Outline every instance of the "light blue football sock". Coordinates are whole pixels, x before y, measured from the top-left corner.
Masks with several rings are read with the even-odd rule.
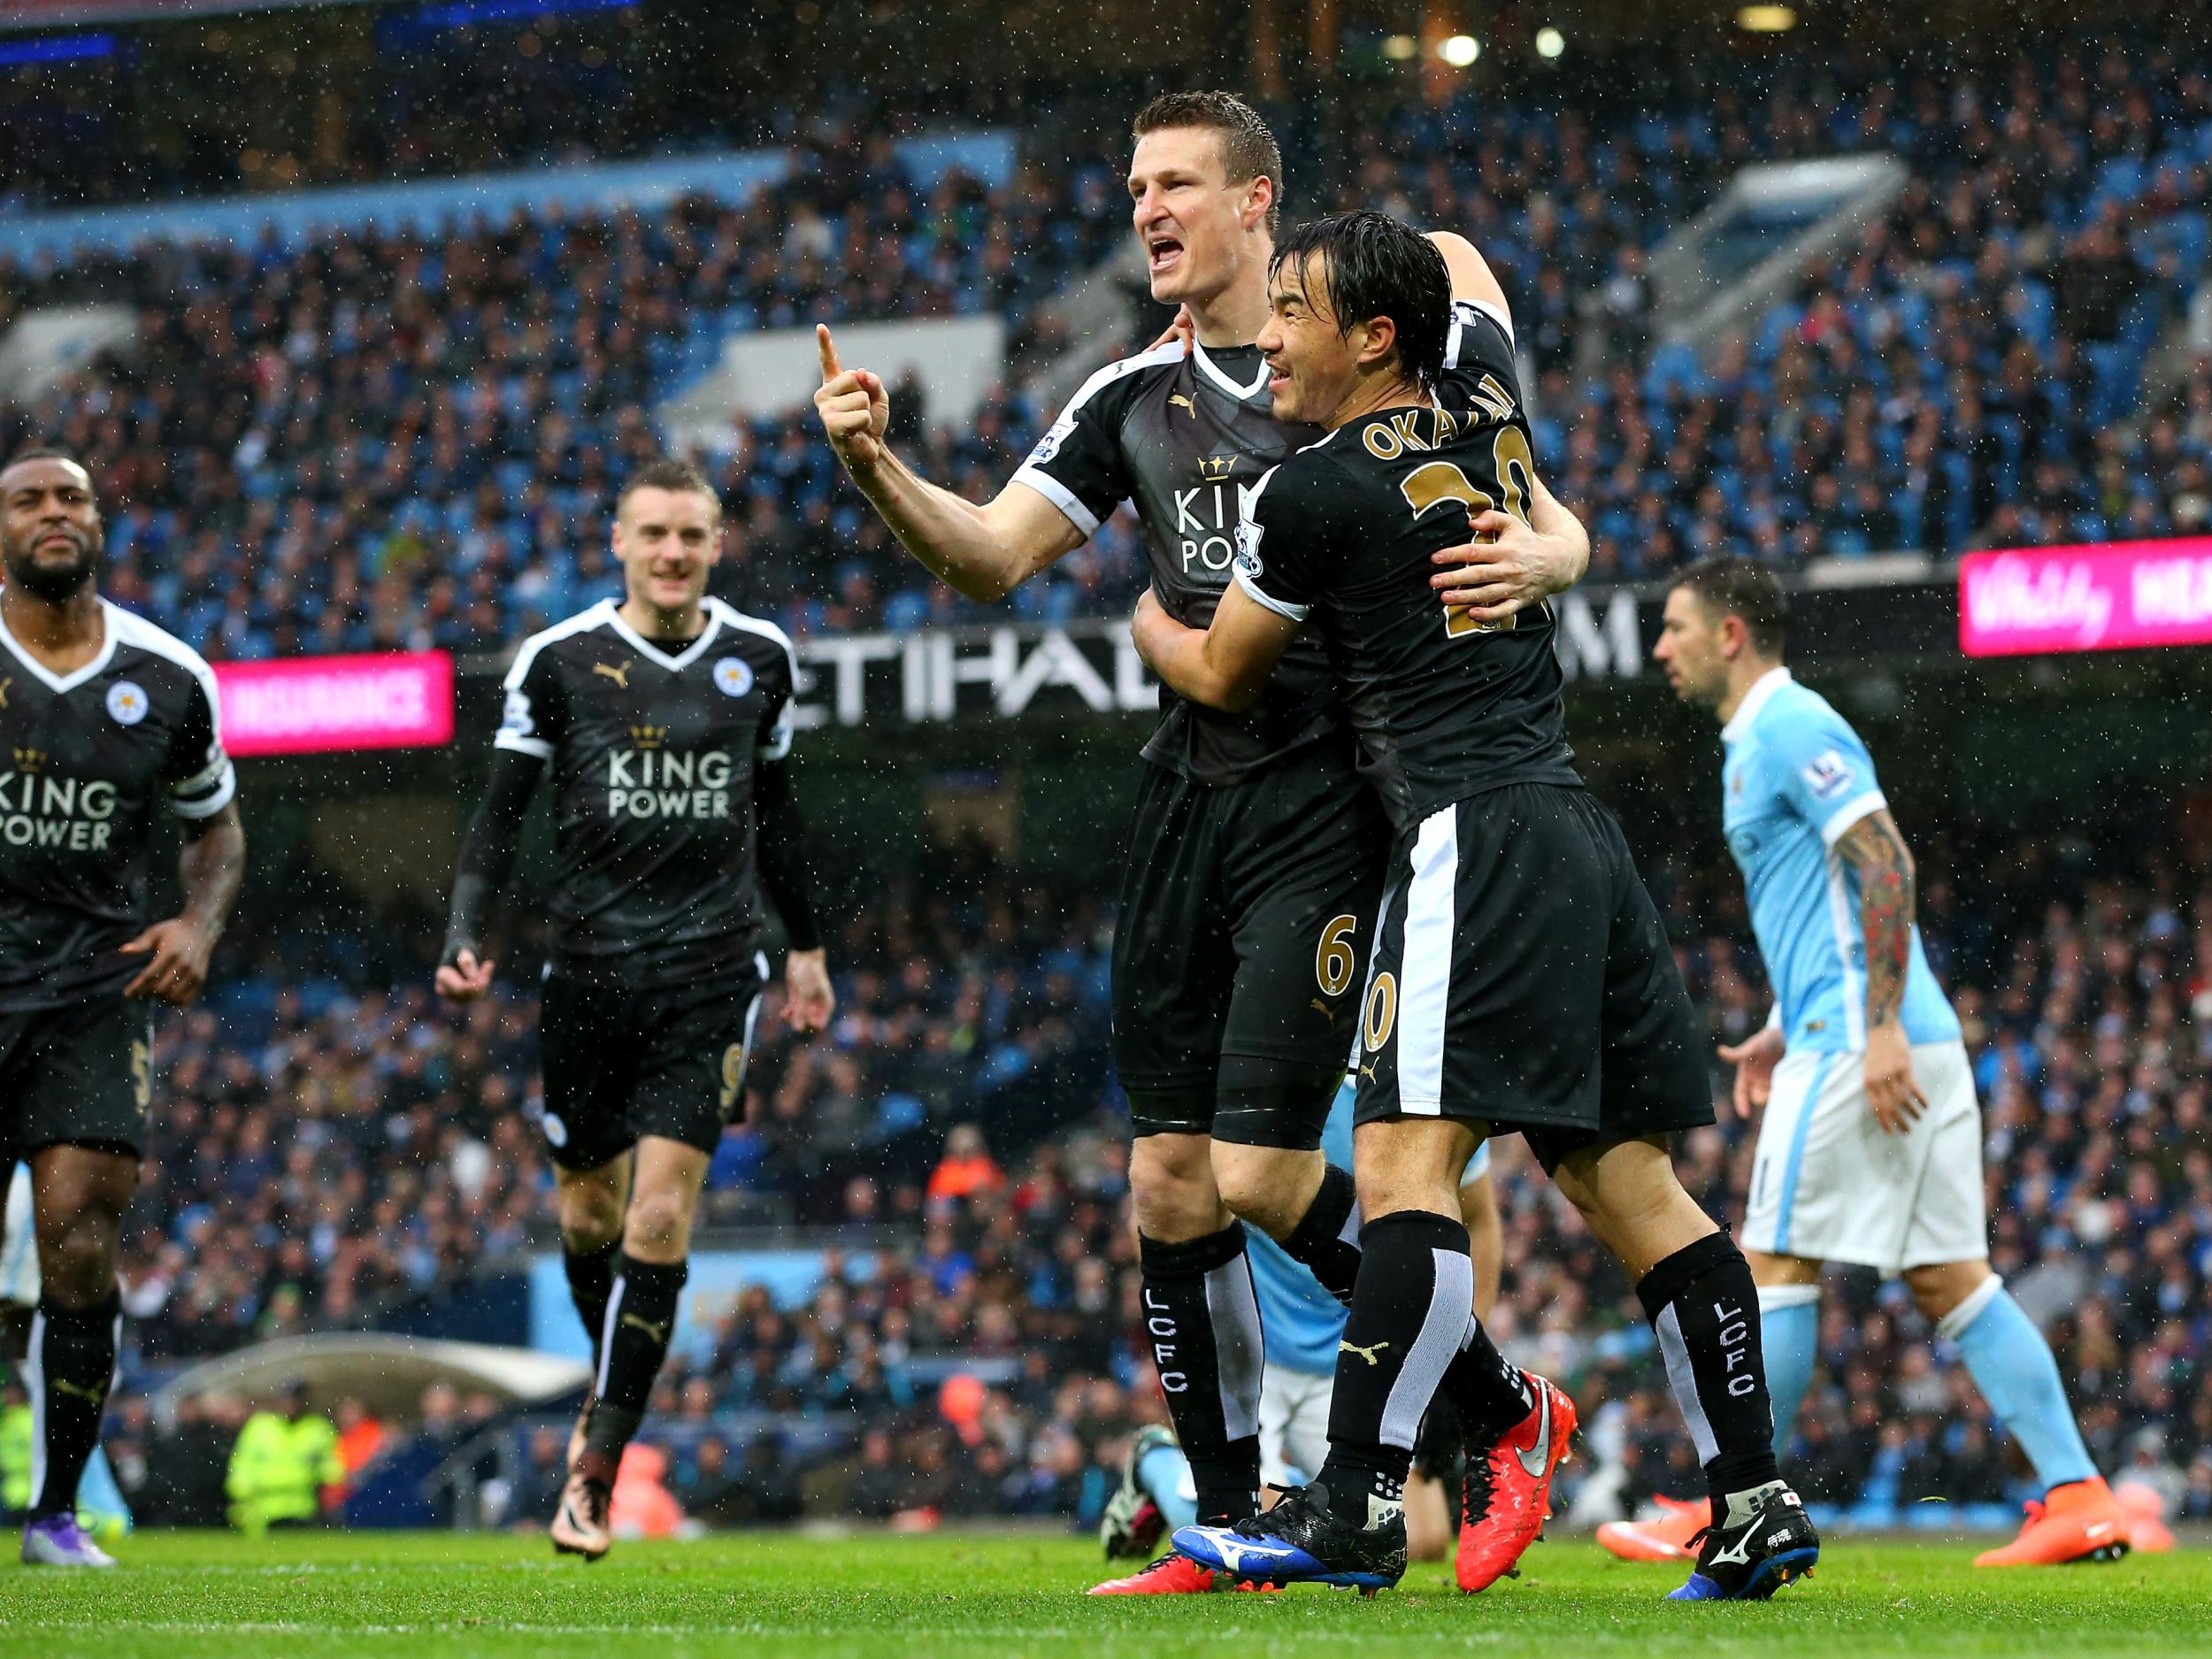
[[[2092,1479],[2097,1472],[2084,1443],[2049,1344],[1994,1273],[1938,1325],[1938,1333],[1955,1343],[1966,1368],[1996,1417],[2021,1446],[2046,1488]]]
[[[1778,1456],[1792,1440],[1803,1397],[1809,1386],[1817,1357],[1820,1287],[1816,1285],[1761,1286],[1758,1292],[1762,1319],[1762,1339],[1768,1388],[1774,1415],[1774,1448]]]
[[[128,1532],[134,1524],[131,1510],[116,1481],[103,1448],[96,1446],[88,1460],[78,1490],[77,1509],[81,1515],[89,1515]]]
[[[1150,1497],[1164,1517],[1169,1531],[1193,1525],[1196,1517],[1196,1492],[1189,1464],[1179,1447],[1161,1446],[1147,1453],[1138,1464],[1138,1485]]]

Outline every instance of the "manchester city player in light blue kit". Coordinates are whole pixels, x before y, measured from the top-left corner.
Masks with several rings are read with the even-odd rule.
[[[1256,1232],[1248,1244],[1265,1349],[1260,1401],[1259,1432],[1263,1480],[1271,1486],[1287,1486],[1309,1480],[1325,1458],[1337,1352],[1346,1321],[1346,1309],[1273,1240]],[[1194,1523],[1196,1494],[1189,1467],[1171,1431],[1155,1425],[1140,1431],[1125,1464],[1123,1482],[1102,1517],[1101,1540],[1110,1558],[1147,1556],[1163,1532]],[[1470,1228],[1475,1273],[1474,1313],[1486,1321],[1497,1297],[1502,1233],[1490,1177],[1491,1154],[1486,1142],[1471,1160],[1462,1181],[1462,1213]],[[1443,1559],[1454,1535],[1450,1499],[1440,1479],[1449,1471],[1427,1471],[1417,1465],[1405,1492],[1409,1556],[1415,1560]],[[1322,1150],[1337,1167],[1349,1167],[1356,1089],[1348,1079],[1335,1098],[1324,1131]],[[1119,1594],[1135,1579],[1110,1579],[1090,1594]]]
[[[2047,1341],[1990,1269],[1979,1112],[1960,1024],[1928,965],[1915,922],[1915,868],[1863,743],[1835,710],[1783,666],[1787,600],[1770,572],[1748,559],[1715,558],[1692,568],[1669,595],[1656,657],[1682,699],[1710,708],[1723,720],[1724,833],[1744,877],[1754,931],[1778,1000],[1767,1027],[1720,1056],[1736,1066],[1734,1101],[1740,1117],[1764,1106],[1741,1242],[1760,1290],[1764,1347],[1778,1442],[1788,1439],[1816,1358],[1820,1269],[1830,1260],[1861,1264],[1903,1279],[1923,1315],[1954,1344],[1993,1411],[2025,1452],[2047,1493],[2016,1541],[1978,1557],[1978,1565],[2008,1566],[2119,1557],[2130,1548],[2129,1521],[2089,1459]]]

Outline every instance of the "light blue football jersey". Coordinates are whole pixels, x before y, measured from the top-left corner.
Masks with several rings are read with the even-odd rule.
[[[1257,1227],[1247,1225],[1248,1249],[1262,1322],[1267,1363],[1309,1375],[1333,1375],[1346,1316],[1345,1309],[1301,1265]],[[1337,1094],[1323,1132],[1322,1148],[1329,1162],[1348,1171],[1352,1167],[1355,1087],[1348,1079]],[[1487,1144],[1479,1148],[1463,1179],[1470,1183],[1487,1171],[1491,1157]]]
[[[1855,1050],[1864,1048],[1865,953],[1858,910],[1859,878],[1833,846],[1848,829],[1886,804],[1870,757],[1855,732],[1826,700],[1778,668],[1755,684],[1724,729],[1724,831],[1732,854],[1744,877],[1752,925],[1778,1003],[1786,1041],[1792,1049]],[[1930,968],[1916,926],[1901,1013],[1907,1038],[1914,1045],[1957,1039],[1962,1027]]]

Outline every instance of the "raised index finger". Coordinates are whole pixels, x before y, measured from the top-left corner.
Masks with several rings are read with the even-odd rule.
[[[828,325],[817,323],[818,343],[823,381],[826,386],[842,372]]]

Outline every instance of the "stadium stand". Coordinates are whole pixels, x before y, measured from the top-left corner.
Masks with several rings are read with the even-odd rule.
[[[798,1306],[779,1309],[758,1289],[726,1304],[695,1304],[711,1336],[670,1364],[655,1411],[676,1491],[726,1521],[809,1514],[1093,1515],[1128,1433],[1157,1409],[1141,1356],[1120,1130],[1097,1098],[1104,1077],[1102,916],[1073,890],[976,858],[936,900],[894,899],[847,929],[838,1029],[817,1049],[773,1035],[762,1045],[750,1126],[726,1139],[709,1203],[741,1195],[810,1225],[798,1239],[856,1239]],[[2158,1486],[2183,1512],[2212,1516],[2212,833],[2186,814],[2125,836],[2070,829],[1938,837],[1924,847],[1924,928],[1936,969],[1955,988],[1986,1110],[1995,1266],[2050,1331],[2099,1463]],[[173,1084],[127,1272],[137,1377],[262,1335],[342,1325],[551,1237],[550,1183],[521,1116],[534,1108],[529,1006],[522,994],[456,1017],[378,971],[349,987],[329,969],[300,990],[268,963],[221,1006],[170,1019],[161,1041]],[[1809,1496],[1866,1525],[1929,1520],[1938,1496],[1988,1520],[2013,1496],[1984,1406],[1895,1288],[1844,1274],[1823,1325],[1823,1366],[1798,1435]],[[1696,1489],[1632,1291],[1511,1141],[1499,1158],[1508,1268],[1494,1332],[1508,1354],[1572,1386],[1598,1456],[1567,1492],[1577,1519],[1601,1519],[1650,1492]],[[1730,880],[1686,842],[1644,850],[1716,1041],[1735,1040],[1763,1020],[1767,1001]],[[1751,1136],[1728,1125],[1684,1138],[1687,1184],[1720,1214],[1740,1215]],[[536,1436],[526,1421],[504,1431],[513,1452],[497,1515],[524,1521],[548,1494],[530,1483]],[[1048,1103],[1056,1062],[1069,1092]],[[210,1432],[199,1412],[177,1434]]]
[[[1649,577],[1709,553],[1734,552],[1776,560],[2181,534],[2203,523],[2124,423],[2135,410],[2147,353],[2205,273],[2212,88],[2171,53],[2016,65],[2008,77],[1779,85],[1759,102],[1722,89],[1709,113],[1647,117],[1606,135],[1573,119],[1502,112],[1478,121],[1415,111],[1369,142],[1337,205],[1379,198],[1421,221],[1466,229],[1502,273],[1539,379],[1540,453],[1553,457],[1554,485],[1583,510],[1595,538],[1593,579]],[[1912,166],[1913,184],[1865,246],[1810,274],[1799,292],[1711,363],[1648,335],[1653,295],[1643,261],[1664,227],[1690,217],[1740,163],[1872,150],[1895,152]],[[1578,382],[1571,348],[1594,326],[1608,331],[1603,373]]]
[[[146,1358],[182,1359],[311,1327],[354,1323],[552,1237],[551,1177],[526,1118],[539,1110],[530,978],[458,1018],[434,1004],[420,967],[434,955],[434,938],[329,918],[319,928],[240,928],[271,943],[206,1005],[165,1023],[156,1053],[169,1086],[127,1251],[134,1329]],[[724,1222],[912,1222],[948,1126],[962,1121],[1019,1127],[1026,1140],[1098,1108],[1108,1087],[1106,967],[1098,905],[1068,886],[1003,871],[976,852],[938,871],[927,895],[883,896],[830,940],[840,967],[840,1012],[826,1044],[794,1043],[771,996],[752,1066],[749,1124],[726,1138],[709,1178],[708,1216]],[[287,958],[281,942],[311,935],[323,941],[316,960]]]
[[[1474,236],[1513,296],[1555,490],[1591,519],[1598,580],[1647,578],[1721,549],[1777,560],[2198,532],[2212,513],[2212,366],[2198,361],[2148,410],[2140,400],[2151,347],[2205,275],[2212,87],[2177,35],[2131,51],[1888,81],[1862,65],[1715,90],[1709,108],[1624,104],[1568,119],[1497,98],[1392,113],[1323,172],[1310,135],[1292,173]],[[911,185],[879,136],[901,125],[862,110],[806,130],[773,118],[682,137],[793,146],[798,183],[648,212],[542,214],[430,236],[356,233],[237,249],[183,242],[0,269],[0,325],[41,304],[116,299],[140,318],[139,353],[96,364],[30,411],[0,412],[0,450],[36,434],[71,442],[111,489],[111,592],[219,658],[419,646],[489,655],[611,588],[604,511],[623,472],[658,447],[644,413],[730,329],[996,310],[1027,340],[1041,300],[1106,255],[1126,224],[1115,165],[1044,165],[1067,145],[1041,127],[1014,183]],[[710,1517],[1094,1513],[1127,1434],[1157,1410],[1133,1333],[1125,1151],[1109,1111],[1101,880],[995,867],[979,855],[928,890],[879,892],[833,942],[842,1008],[828,1042],[793,1045],[767,1010],[749,1121],[716,1159],[709,1218],[797,1222],[822,1239],[864,1239],[793,1309],[755,1296],[710,1312],[711,1343],[664,1379],[656,1424],[686,1506]],[[526,1125],[534,1094],[527,976],[465,1017],[431,1003],[428,923],[376,924],[318,909],[234,929],[213,1002],[162,1025],[163,1113],[125,1264],[132,1348],[110,1448],[150,1516],[220,1520],[219,1469],[237,1418],[219,1400],[158,1426],[144,1393],[181,1362],[273,1334],[371,1322],[550,1240],[550,1180]],[[1988,1114],[1997,1266],[2051,1331],[2101,1463],[2160,1486],[2185,1516],[2212,1517],[2212,841],[2186,819],[2122,839],[2073,830],[1929,844],[1924,918],[1939,972],[1959,991]],[[1695,1484],[1629,1290],[1517,1151],[1501,1160],[1509,1268],[1496,1333],[1511,1355],[1571,1383],[1599,1457],[1569,1497],[1586,1517]],[[1799,1433],[1809,1496],[1867,1523],[1909,1518],[1917,1498],[2003,1503],[1986,1411],[1894,1294],[1847,1277],[1823,1329],[1823,1370]],[[1652,337],[1647,251],[1748,162],[1876,147],[1906,157],[1916,180],[1866,244],[1815,273],[1740,346],[1704,364]],[[736,424],[706,460],[733,518],[727,593],[802,634],[974,620],[973,609],[921,578],[844,489],[809,419]],[[644,153],[667,134],[626,106],[589,134],[529,124],[563,100],[509,97],[518,127],[484,134],[435,112],[435,92],[363,126],[319,182],[541,161],[588,137],[595,154]],[[1680,846],[1642,846],[1716,1038],[1741,1035],[1766,1006],[1727,875]],[[901,387],[895,436],[956,488],[994,488],[1050,415],[1010,388],[956,430]],[[55,142],[15,127],[12,211],[253,183],[210,167],[99,183],[100,138],[54,171]],[[1012,603],[1038,619],[1124,613],[1144,577],[1134,534],[1119,521]],[[562,1434],[441,1398],[420,1433],[440,1449],[494,1432],[513,1444],[504,1517],[541,1513]],[[1734,1127],[1687,1138],[1684,1165],[1716,1210],[1738,1214],[1750,1141]],[[92,133],[96,110],[60,97],[50,134]],[[1579,379],[1576,342],[1595,329],[1605,372]],[[475,68],[456,57],[446,93],[465,101]]]
[[[1293,179],[1340,176],[1335,204],[1377,203],[1471,234],[1499,269],[1516,305],[1555,488],[1585,511],[1596,540],[1594,580],[1646,578],[1717,549],[1778,560],[2185,533],[2201,526],[2211,454],[2198,421],[2164,437],[2133,424],[2148,351],[2206,273],[2212,88],[2169,40],[2139,54],[2021,59],[2008,73],[1891,82],[1866,65],[1755,93],[1722,87],[1714,110],[1567,116],[1472,97],[1441,111],[1409,106],[1359,135],[1351,166],[1296,157]],[[58,434],[92,456],[118,495],[117,588],[212,657],[424,646],[493,651],[608,588],[603,511],[611,482],[655,442],[641,411],[675,388],[727,331],[825,320],[1003,311],[1021,340],[1039,299],[1112,249],[1126,221],[1112,166],[1047,165],[1065,144],[1041,129],[1016,180],[995,191],[955,172],[926,194],[905,181],[887,142],[858,120],[810,131],[788,179],[741,202],[689,198],[660,213],[539,217],[428,237],[334,235],[306,248],[165,245],[59,265],[0,264],[0,320],[35,304],[114,298],[141,315],[141,356],[96,365],[28,413],[0,417],[0,439]],[[1711,363],[1651,337],[1647,252],[1746,162],[1874,148],[1903,156],[1915,181],[1867,244],[1825,266]],[[973,619],[973,608],[924,581],[838,480],[826,449],[803,414],[736,424],[707,461],[737,520],[727,591],[799,633]],[[935,426],[912,385],[898,388],[895,439],[921,449],[929,474],[960,488],[995,488],[1051,415],[1007,391],[958,432]],[[1123,525],[1015,597],[1017,613],[1046,619],[1125,611],[1142,581],[1134,535]],[[1569,344],[1602,330],[1601,373],[1578,379]]]
[[[2212,1273],[2212,844],[2200,818],[2147,830],[2131,861],[2116,856],[2128,837],[2076,827],[1936,841],[1924,852],[1924,930],[1937,972],[1955,990],[1984,1102],[1993,1265],[2047,1328],[2083,1412],[2083,1429],[2100,1466],[2150,1481],[2175,1503],[2192,1490],[2200,1513],[2212,1496],[2212,1391],[2205,1386],[2205,1290]],[[1955,1365],[1929,1362],[1924,1325],[1895,1288],[1852,1273],[1826,1303],[1821,1371],[1796,1439],[1809,1495],[1871,1525],[1936,1523],[1922,1497],[2001,1506],[2008,1496],[1985,1409]],[[1617,1371],[1589,1430],[1623,1468],[1622,1496],[1686,1489],[1657,1394],[1638,1402]],[[1766,1003],[1738,937],[1709,929],[1689,951],[1692,981],[1717,1041],[1738,1041],[1763,1020]],[[1523,1335],[1534,1353],[1595,1379],[1616,1367],[1601,1328],[1640,1336],[1633,1322],[1607,1317],[1596,1297],[1563,1313],[1527,1297],[1525,1279],[1516,1316],[1542,1315]],[[1724,1150],[1703,1135],[1691,1140],[1710,1205],[1740,1215],[1750,1141],[1733,1134]],[[1690,894],[1710,872],[1677,890],[1673,914],[1724,915],[1722,893]],[[1510,1204],[1508,1260],[1517,1259],[1528,1208]],[[1563,1302],[1577,1302],[1589,1279],[1569,1270],[1557,1281]]]

